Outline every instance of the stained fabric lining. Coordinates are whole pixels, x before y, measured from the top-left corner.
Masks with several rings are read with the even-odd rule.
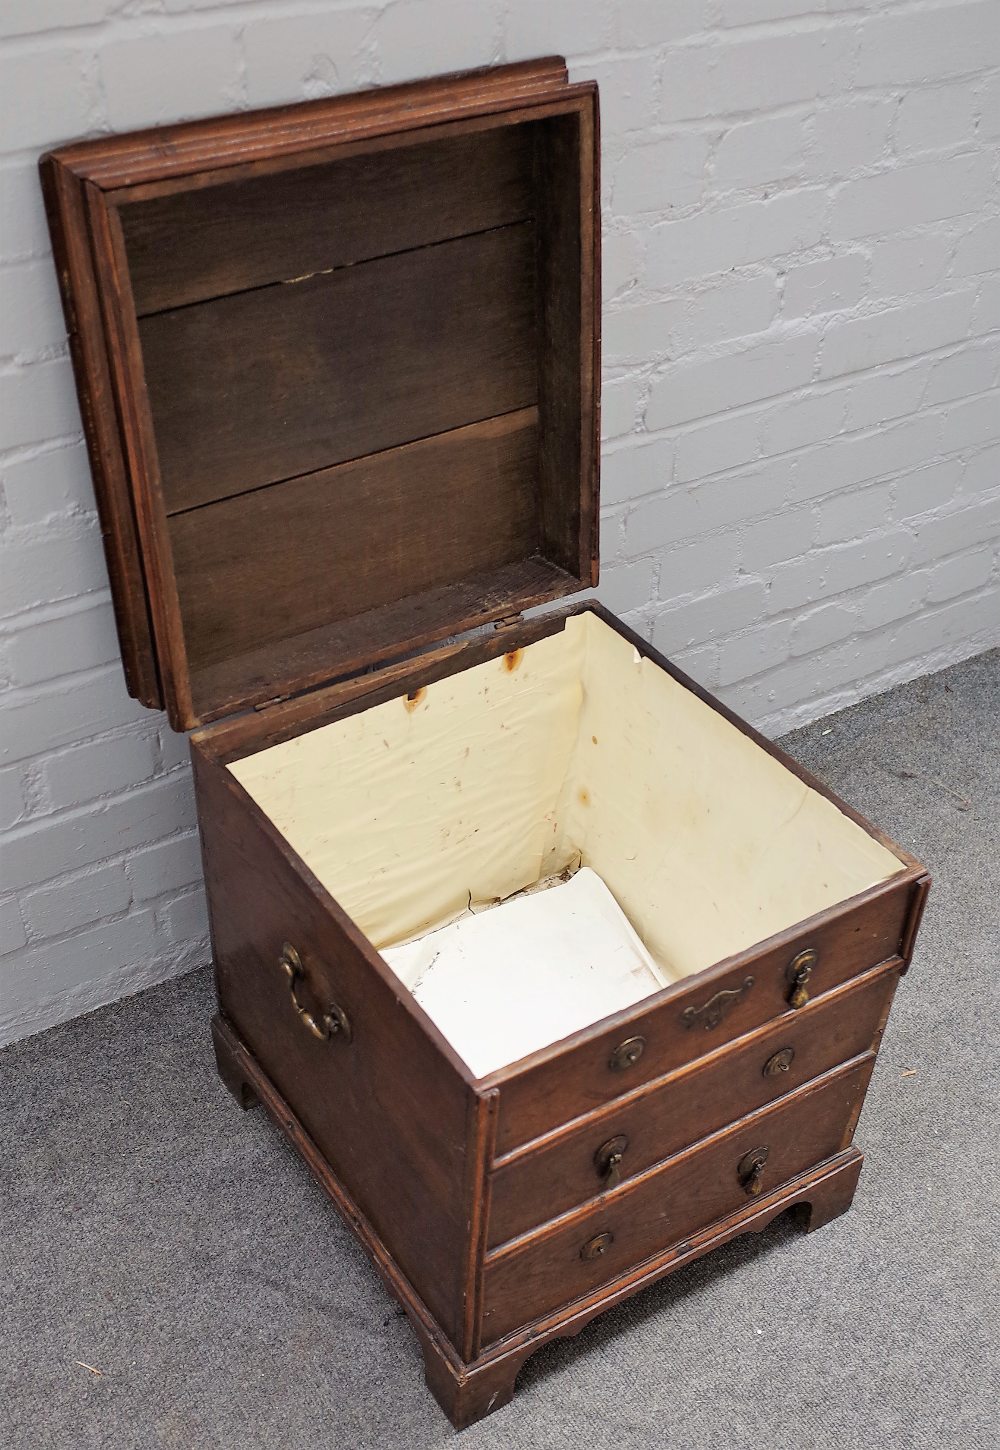
[[[604,880],[666,981],[699,971],[903,870],[903,864],[855,822],[633,647],[593,613],[569,616],[562,632],[428,686],[413,699],[395,699],[256,754],[228,767],[378,949],[398,944],[581,862]]]

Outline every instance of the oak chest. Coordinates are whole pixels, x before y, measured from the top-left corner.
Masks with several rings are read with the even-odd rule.
[[[896,983],[909,961],[929,880],[923,868],[592,600],[524,615],[598,582],[599,238],[597,92],[554,59],[353,96],[65,146],[42,160],[42,174],[97,491],[129,690],[191,737],[220,1007],[212,1025],[221,1075],[244,1107],[259,1100],[309,1164],[405,1309],[424,1348],[429,1385],[458,1427],[505,1403],[531,1351],[693,1258],[797,1205],[815,1228],[850,1205],[863,1159],[851,1142]]]

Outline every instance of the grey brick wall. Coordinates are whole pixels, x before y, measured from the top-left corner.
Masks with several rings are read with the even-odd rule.
[[[1000,3],[996,0],[269,0],[4,0],[0,8],[0,827],[0,1041],[14,1038],[206,960],[206,931],[186,745],[124,693],[85,456],[35,173],[38,152],[73,136],[306,97],[557,50],[602,84],[605,144],[604,600],[735,706],[773,732],[1000,640]]]

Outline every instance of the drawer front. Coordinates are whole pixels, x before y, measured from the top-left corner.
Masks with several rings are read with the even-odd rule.
[[[488,1245],[497,1246],[614,1187],[682,1149],[873,1046],[897,985],[901,963],[895,961],[829,993],[801,1010],[786,1012],[779,1020],[665,1079],[658,1079],[604,1111],[570,1124],[536,1145],[529,1145],[498,1165],[491,1176]]]
[[[484,1080],[484,1085],[500,1087],[496,1151],[498,1156],[607,1104],[643,1084],[694,1061],[730,1041],[788,1013],[793,995],[793,964],[806,952],[809,971],[803,994],[810,1001],[875,966],[898,956],[918,883],[910,873],[867,892],[854,906],[846,906],[784,935],[758,954],[746,953],[722,967],[676,984],[652,1000],[653,1006],[633,1006],[590,1031],[534,1055],[520,1067]]]
[[[874,1053],[867,1053],[678,1155],[634,1182],[604,1196],[596,1205],[566,1216],[539,1233],[486,1256],[482,1342],[486,1345],[587,1293],[751,1202],[753,1186],[765,1194],[840,1151],[850,1141],[874,1062]],[[766,1149],[766,1159],[759,1174],[753,1175],[751,1158]]]

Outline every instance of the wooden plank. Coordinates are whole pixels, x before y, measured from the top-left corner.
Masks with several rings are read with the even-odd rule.
[[[537,409],[529,408],[172,516],[170,529],[189,658],[194,669],[242,654],[264,642],[289,638],[325,624],[353,617],[475,573],[531,556],[537,545],[535,475],[537,464]]]
[[[407,250],[526,219],[533,213],[532,157],[533,127],[524,125],[360,155],[159,197],[120,208],[137,310],[140,315]]]
[[[140,330],[167,510],[172,513],[536,403],[534,228],[529,222],[322,274],[292,285],[277,285],[142,319]]]

